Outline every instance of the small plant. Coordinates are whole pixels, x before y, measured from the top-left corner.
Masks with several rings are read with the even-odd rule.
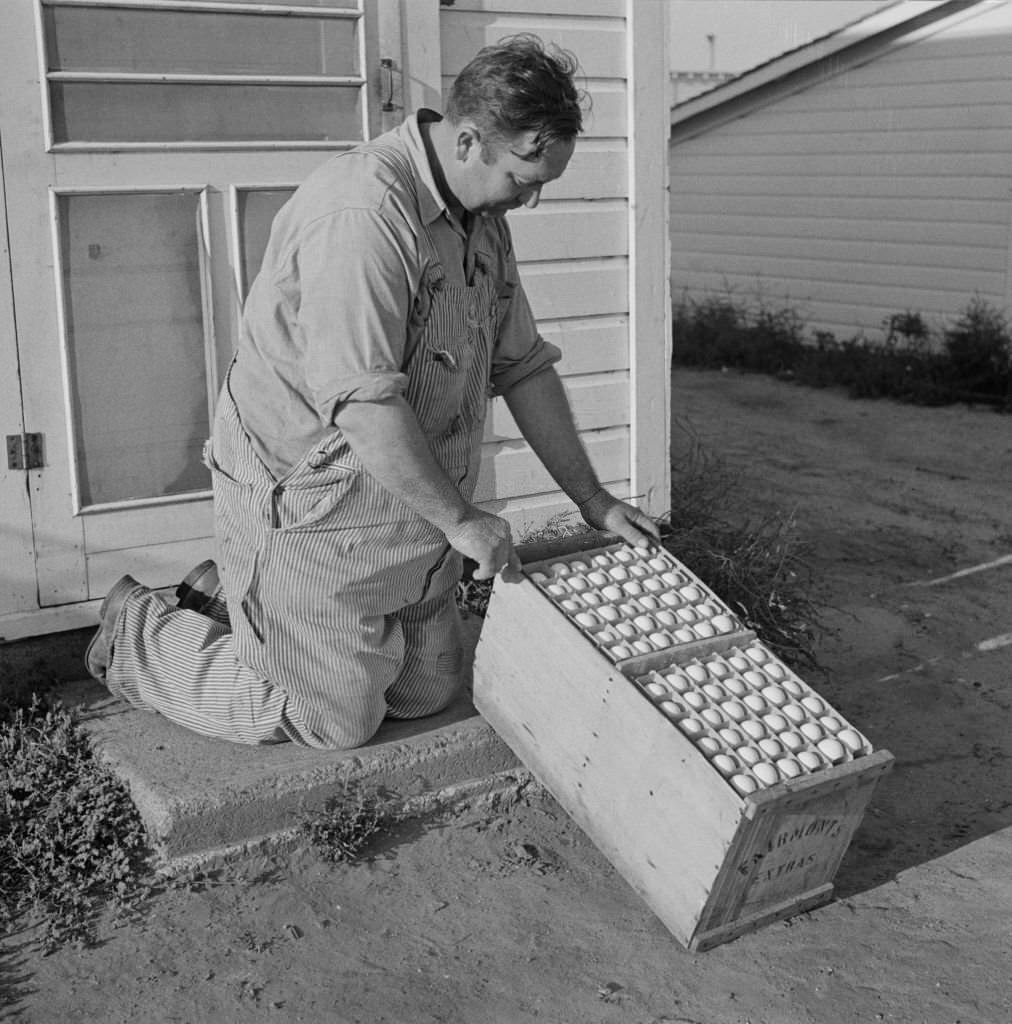
[[[61,706],[44,707],[37,698],[27,708],[17,708],[0,727],[0,920],[8,924],[25,912],[34,913],[44,924],[44,944],[48,951],[69,940],[87,946],[93,939],[97,913],[109,902],[122,912],[136,908],[146,890],[144,881],[149,853],[144,828],[125,788],[96,757],[70,712]]]
[[[378,793],[365,791],[355,783],[346,782],[340,796],[329,798],[322,812],[307,818],[301,823],[299,831],[307,837],[314,850],[325,860],[331,863],[350,863],[359,858],[372,842],[397,822],[399,815],[391,801],[383,799]]]
[[[1006,400],[1012,395],[1010,368],[1012,357],[1012,340],[1005,315],[977,296],[971,301],[954,325],[945,330],[943,337],[954,386],[958,390],[971,394],[993,394]]]
[[[672,464],[672,503],[662,533],[664,547],[700,577],[765,642],[788,663],[816,668],[815,643],[821,629],[818,607],[812,599],[813,583],[793,515],[777,510],[761,516],[745,516],[738,495],[742,493],[740,475],[703,447],[686,427],[687,444],[684,455]]]

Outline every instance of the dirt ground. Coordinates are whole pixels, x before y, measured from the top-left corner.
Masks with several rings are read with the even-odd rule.
[[[833,902],[701,954],[686,953],[552,799],[534,786],[497,807],[475,806],[403,827],[362,863],[331,868],[306,851],[223,867],[200,884],[167,889],[153,898],[140,924],[104,928],[98,948],[40,956],[29,932],[7,938],[0,966],[8,1019],[28,1024],[300,1021],[375,1024],[525,1024],[531,1020],[563,1024],[831,1024],[1007,1024],[1012,1018],[1012,733],[1012,559],[1009,482],[1012,478],[1012,419],[978,408],[927,409],[861,401],[759,377],[680,371],[675,377],[674,414],[730,465],[741,469],[749,503],[796,510],[799,532],[811,545],[829,628],[818,650],[824,672],[807,679],[896,759],[840,869]],[[676,450],[686,437],[676,425]]]

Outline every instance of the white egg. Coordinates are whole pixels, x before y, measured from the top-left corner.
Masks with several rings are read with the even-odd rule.
[[[601,625],[602,621],[598,616],[591,612],[587,611],[576,613],[575,620],[582,626],[588,628]]]
[[[774,733],[778,733],[788,728],[789,724],[786,718],[778,712],[772,712],[763,716],[763,721],[770,731]]]
[[[615,584],[610,584],[603,587],[601,591],[603,597],[610,601],[618,601],[622,599],[623,595],[621,588]]]
[[[844,760],[846,756],[846,750],[842,743],[834,737],[826,737],[817,743],[819,751],[830,761],[835,764]]]
[[[734,627],[734,622],[732,618],[725,614],[720,614],[713,617],[712,624],[716,631],[720,633],[725,633],[733,631]]]
[[[744,697],[749,691],[745,683],[740,679],[736,677],[730,677],[725,679],[724,684],[728,691],[735,697]]]
[[[575,592],[580,592],[588,590],[591,585],[585,577],[581,575],[576,575],[568,577],[567,582],[571,590]]]
[[[805,738],[812,742],[816,742],[821,739],[825,734],[823,728],[818,724],[814,722],[804,722],[799,727],[801,732]]]
[[[610,645],[622,641],[623,637],[614,627],[606,626],[593,634],[593,638],[597,643]]]
[[[675,615],[666,610],[660,610],[656,612],[655,618],[661,625],[670,628],[676,627],[678,621]]]
[[[743,795],[748,795],[757,791],[759,787],[755,779],[747,775],[742,774],[738,774],[731,777],[731,783],[737,791]]]
[[[629,565],[629,571],[631,576],[638,580],[641,580],[650,575],[650,570],[641,564],[638,563]]]
[[[766,736],[767,732],[763,724],[753,719],[747,719],[741,723],[740,727],[751,739],[755,740],[760,739]]]
[[[820,717],[819,722],[827,732],[834,734],[838,733],[843,727],[842,721],[836,716],[829,715]]]
[[[740,767],[735,759],[724,753],[718,753],[712,759],[712,763],[717,770],[724,776],[730,776],[737,772]]]
[[[748,658],[757,664],[762,664],[768,660],[767,654],[761,646],[757,645],[751,645],[745,652]]]
[[[804,708],[795,703],[787,703],[781,709],[781,713],[790,720],[793,724],[797,725],[807,720],[807,716]]]
[[[610,655],[616,660],[623,660],[632,657],[634,652],[627,644],[619,643],[609,649]]]
[[[719,735],[722,741],[730,747],[736,747],[744,743],[744,737],[739,730],[733,727],[726,727],[719,730]]]
[[[688,735],[693,737],[702,735],[705,731],[705,725],[697,718],[689,716],[681,719],[678,723],[680,729]]]
[[[587,591],[580,595],[580,600],[585,604],[592,607],[596,607],[603,602],[603,598],[595,591]]]
[[[559,606],[568,613],[574,614],[582,610],[582,604],[575,600],[567,598],[560,601]]]
[[[779,781],[780,776],[775,766],[767,761],[760,761],[750,768],[755,777],[764,785],[772,785]]]
[[[699,638],[708,638],[716,635],[716,630],[710,622],[706,621],[701,621],[693,624],[691,628]]]
[[[633,597],[641,595],[643,591],[641,584],[634,580],[624,583],[622,587],[624,593],[628,596],[633,596]]]
[[[668,671],[664,678],[680,693],[684,693],[692,689],[693,685],[691,680],[685,674],[678,670]]]
[[[649,559],[648,564],[650,568],[657,572],[663,572],[669,568],[669,563],[663,557],[656,556]]]
[[[803,770],[798,761],[793,758],[783,758],[776,761],[776,766],[781,775],[787,779],[795,778],[803,774]]]
[[[679,573],[671,571],[666,571],[662,573],[661,578],[662,582],[671,587],[678,587],[684,582],[684,578]]]
[[[825,763],[823,759],[817,752],[810,750],[806,750],[800,752],[797,756],[800,763],[809,771],[816,771],[823,767]]]
[[[778,739],[788,752],[792,753],[796,753],[805,747],[805,740],[796,732],[788,730],[789,731],[783,731],[778,734]]]
[[[658,707],[669,717],[676,720],[684,716],[686,713],[684,706],[677,702],[669,699],[661,701]]]
[[[640,614],[634,618],[634,623],[642,632],[649,632],[655,629],[657,625],[653,617],[648,614]]]
[[[676,613],[678,619],[685,623],[690,624],[696,621],[697,616],[694,610],[690,606],[685,606],[678,609]]]
[[[587,579],[596,586],[604,586],[608,584],[609,578],[606,573],[598,569],[590,572],[587,575]]]
[[[627,563],[635,561],[637,556],[633,552],[626,548],[620,547],[613,552],[613,556],[618,562]]]
[[[728,664],[738,672],[743,672],[749,669],[750,666],[748,660],[739,654],[733,654],[727,658]]]
[[[710,682],[704,684],[702,688],[707,697],[715,701],[719,701],[725,699],[727,694],[723,687],[716,683]],[[709,671],[711,666],[707,665],[706,667]]]
[[[683,587],[679,588],[680,595],[686,600],[691,602],[700,600],[703,596],[699,588],[693,585],[688,585]]]
[[[800,699],[802,704],[812,715],[822,715],[827,709],[824,701],[813,693]]]
[[[734,701],[727,701],[721,704],[721,708],[725,715],[731,720],[737,722],[743,722],[748,716],[748,712],[741,702]]]
[[[692,709],[697,710],[704,707],[707,703],[704,697],[696,691],[689,691],[684,694],[685,701]]]
[[[632,601],[626,600],[619,605],[619,609],[623,616],[630,620],[634,619],[641,611],[639,605]]]
[[[790,696],[796,699],[804,695],[805,691],[804,687],[797,681],[789,678],[785,678],[779,681],[781,686]]]
[[[743,679],[757,690],[762,690],[767,683],[766,677],[761,672],[754,669],[747,669],[742,672]]]
[[[701,617],[710,618],[719,613],[719,608],[712,603],[704,602],[704,603],[696,605],[696,611]]]
[[[609,575],[613,581],[625,581],[629,579],[629,575],[627,570],[624,566],[618,565],[609,569]]]
[[[764,687],[761,692],[764,698],[772,705],[779,707],[783,705],[787,702],[787,697],[781,687],[771,684]]]
[[[632,646],[637,654],[647,654],[652,653],[654,649],[650,643],[644,639],[637,639],[632,641]]]
[[[588,563],[580,559],[575,559],[569,563],[570,570],[576,572],[585,572],[589,567]]]
[[[758,740],[758,744],[761,750],[769,757],[777,757],[783,754],[783,747],[777,740],[771,737],[766,737]]]
[[[661,697],[670,694],[671,690],[669,686],[662,682],[654,680],[646,683],[645,688],[650,695],[654,697]]]
[[[689,643],[694,641],[698,638],[690,626],[682,626],[674,631],[675,638],[681,643]]]
[[[716,708],[710,707],[705,707],[699,713],[702,718],[712,727],[717,728],[725,724],[725,720],[722,714]]]
[[[614,605],[608,604],[599,606],[597,613],[604,622],[615,622],[620,619],[620,614]]]
[[[543,583],[547,581],[549,577],[544,572],[536,571],[531,573],[529,578],[536,583]]]
[[[856,753],[861,752],[865,747],[865,740],[854,730],[850,728],[843,728],[837,735],[838,740],[848,747],[851,752]]]
[[[662,650],[675,645],[675,639],[671,634],[665,631],[657,631],[649,635],[648,640],[653,647],[658,650]]]
[[[608,566],[613,563],[611,557],[606,553],[602,552],[594,555],[591,560],[593,564],[600,566]]]
[[[547,586],[547,592],[554,597],[560,598],[567,595],[568,591],[566,587],[557,583],[552,583]]]
[[[627,639],[631,639],[637,635],[637,631],[633,625],[624,621],[620,621],[614,627],[617,632],[623,637]]]
[[[778,681],[785,679],[787,674],[785,669],[775,661],[770,661],[764,665],[764,672],[773,680]]]
[[[760,714],[766,711],[768,706],[763,698],[760,694],[753,692],[747,692],[742,698],[743,703],[754,713]]]
[[[693,662],[686,666],[684,670],[688,676],[698,683],[701,683],[707,680],[708,674],[705,667],[697,662]]]
[[[656,598],[648,594],[644,594],[637,599],[639,605],[644,609],[652,611],[660,608],[660,603]]]
[[[557,576],[565,574],[570,570],[567,564],[563,562],[555,562],[550,567],[553,574]]]
[[[651,577],[643,580],[642,585],[647,592],[654,593],[659,593],[664,590],[664,584],[656,578]]]
[[[661,603],[671,608],[676,608],[678,607],[683,603],[677,594],[669,592],[660,593],[659,599]]]
[[[741,761],[747,766],[752,766],[759,762],[763,756],[758,749],[750,745],[744,745],[738,747],[735,752]]]
[[[722,748],[720,743],[709,736],[701,736],[696,741],[696,746],[705,754],[710,757],[720,752]]]

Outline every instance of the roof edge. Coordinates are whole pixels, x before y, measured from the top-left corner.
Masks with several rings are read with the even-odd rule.
[[[820,38],[747,71],[725,83],[675,106],[671,110],[671,126],[679,135],[688,134],[688,123],[712,114],[724,106],[751,94],[757,106],[788,79],[805,74],[850,50],[862,54],[879,39],[884,43],[908,31],[915,31],[979,5],[983,0],[937,0],[929,8],[917,0],[899,0],[893,4]]]

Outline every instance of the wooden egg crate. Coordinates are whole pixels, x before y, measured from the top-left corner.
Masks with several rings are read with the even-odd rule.
[[[690,572],[703,597],[732,618],[730,628],[662,647],[650,628],[634,634],[651,647],[628,656],[596,638],[599,624],[584,625],[564,602],[586,590],[549,593],[546,583],[565,575],[558,563],[594,565],[594,555],[613,555],[624,547],[606,534],[593,534],[521,549],[526,578],[517,584],[495,583],[476,653],[474,672],[474,706],[588,835],[683,945],[693,950],[708,949],[769,922],[802,912],[831,899],[835,874],[879,780],[894,760],[887,751],[874,751],[865,737],[772,653]],[[790,759],[801,769],[786,775],[780,763]],[[679,571],[689,571],[665,552],[662,557]],[[775,740],[778,748],[758,746],[760,739]],[[747,747],[762,753],[752,764]]]

